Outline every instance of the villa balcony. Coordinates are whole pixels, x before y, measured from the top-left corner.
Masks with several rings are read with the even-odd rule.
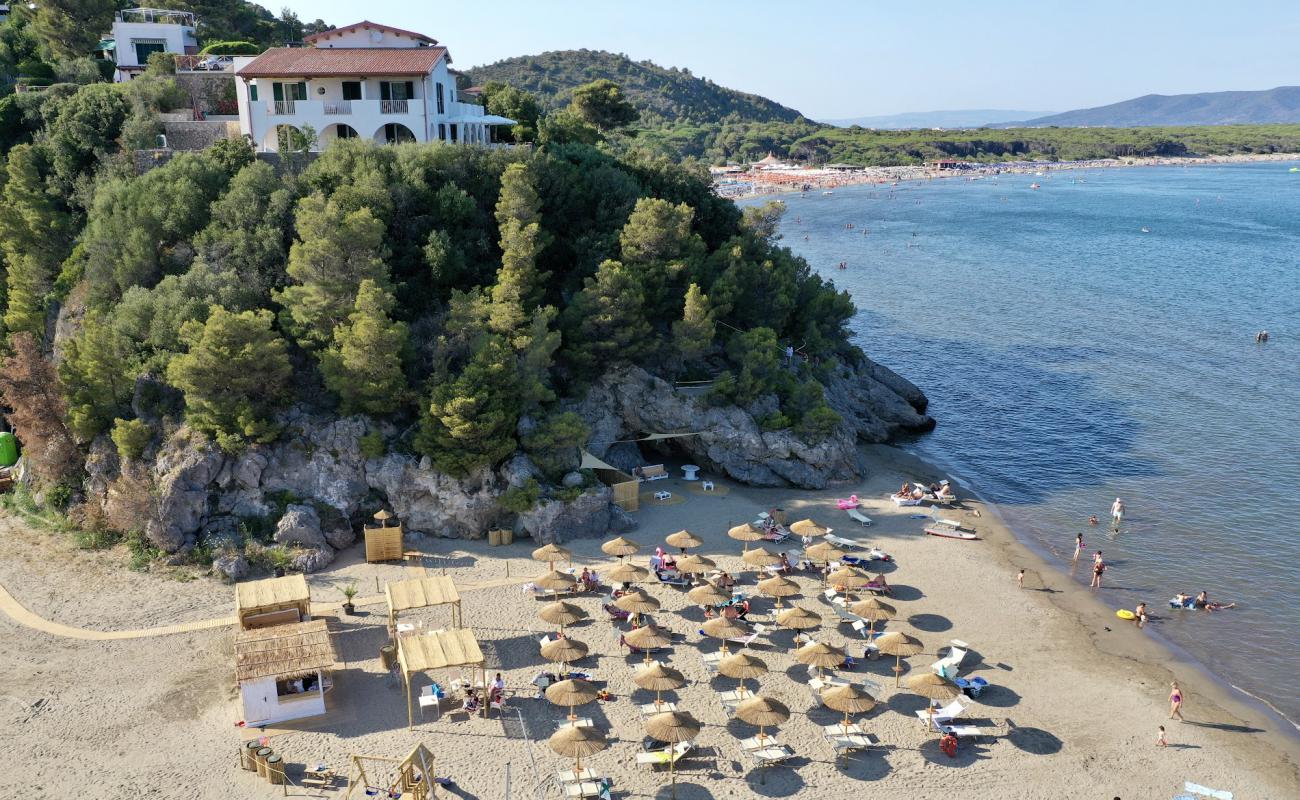
[[[349,115],[353,113],[352,105],[353,101],[343,100],[345,101],[324,101],[324,114],[328,116],[341,115]]]
[[[420,113],[419,101],[395,100],[275,100],[265,102],[266,115],[274,117],[403,116]]]
[[[382,114],[409,114],[408,107],[409,100],[380,100]]]

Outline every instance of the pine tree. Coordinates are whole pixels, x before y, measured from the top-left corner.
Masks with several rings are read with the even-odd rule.
[[[641,198],[620,233],[620,250],[624,264],[641,272],[646,314],[651,319],[667,318],[675,312],[681,301],[685,275],[692,274],[692,267],[704,251],[703,243],[691,228],[694,210],[685,203],[675,205],[657,198]]]
[[[526,165],[513,163],[505,170],[496,210],[502,253],[502,262],[492,294],[492,308],[490,324],[493,331],[512,338],[527,324],[529,314],[538,304],[543,296],[544,282],[549,276],[538,272],[536,266],[537,255],[546,247],[549,237],[540,227],[541,201],[528,178]]]
[[[167,367],[168,381],[185,393],[185,418],[191,427],[214,437],[223,450],[236,453],[248,442],[268,442],[279,433],[271,420],[272,415],[290,396],[288,384],[292,374],[286,343],[273,329],[271,311],[233,313],[214,305],[205,323],[189,322],[182,328],[182,336],[189,348],[187,353],[176,356]]]
[[[48,190],[41,174],[43,155],[37,146],[22,144],[10,150],[7,166],[7,177],[0,199],[0,248],[7,266],[7,306],[3,320],[9,332],[28,331],[40,339],[45,333],[48,298],[61,263],[68,253],[71,239],[71,221],[69,215],[58,207]]]
[[[297,206],[297,239],[291,246],[287,270],[289,277],[294,283],[273,296],[288,312],[290,331],[304,347],[321,347],[332,342],[335,327],[345,322],[361,282],[369,278],[386,291],[389,287],[388,270],[383,260],[384,225],[365,208],[348,213],[318,193],[303,198]]]
[[[618,261],[608,260],[600,265],[594,277],[587,278],[584,287],[567,310],[571,342],[570,359],[581,374],[592,378],[602,370],[618,363],[634,362],[651,348],[652,329],[645,317],[642,286],[636,273]]]
[[[402,402],[406,388],[402,365],[402,356],[406,346],[408,334],[407,325],[389,318],[395,299],[372,280],[366,279],[361,282],[349,322],[334,329],[334,345],[321,354],[321,368],[326,387],[340,398],[343,413],[387,414],[395,410]]]
[[[134,387],[135,346],[97,313],[91,312],[84,320],[81,330],[64,344],[58,369],[67,400],[69,426],[79,440],[88,441],[108,428],[116,417],[126,414]]]
[[[706,296],[697,284],[692,283],[686,292],[682,319],[674,322],[672,328],[674,345],[681,360],[688,363],[698,360],[711,348],[716,331],[716,324]]]
[[[480,467],[496,465],[516,449],[515,429],[521,412],[515,358],[511,348],[497,336],[485,339],[462,371],[454,379],[435,383],[416,441],[417,449],[428,456],[441,471],[457,477],[464,477]]]

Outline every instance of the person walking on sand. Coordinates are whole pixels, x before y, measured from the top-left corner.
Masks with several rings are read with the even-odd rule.
[[[1023,589],[1024,587],[1024,582],[1025,570],[1020,568],[1017,578],[1018,588]]]
[[[1171,691],[1169,696],[1170,708],[1170,719],[1176,718],[1181,721],[1185,721],[1181,712],[1181,709],[1184,699],[1182,691],[1176,681],[1171,682]]]
[[[1121,524],[1125,509],[1125,506],[1121,498],[1117,497],[1114,502],[1111,509],[1112,521],[1112,527],[1118,530]]]
[[[1168,745],[1167,735],[1165,727],[1162,725],[1158,727],[1158,732],[1156,742],[1157,747],[1167,747]]]

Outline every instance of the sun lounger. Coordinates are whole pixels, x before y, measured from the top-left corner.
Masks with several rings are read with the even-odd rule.
[[[759,750],[748,751],[748,754],[757,762],[757,766],[767,766],[777,764],[785,761],[792,757],[796,754],[789,746],[783,745],[779,745],[774,747],[769,747]]]
[[[871,746],[871,742],[864,734],[844,733],[832,734],[828,733],[824,736],[834,749],[837,757],[842,754],[866,749]]]
[[[688,577],[673,570],[656,570],[655,575],[661,583],[679,586],[688,585],[690,581]]]
[[[663,464],[657,464],[640,467],[637,477],[644,482],[650,482],[671,477]]]
[[[756,736],[740,741],[742,749],[748,752],[756,751],[768,748],[778,747],[782,747],[775,736],[771,735],[765,735],[760,738]]]
[[[941,724],[947,724],[949,720],[959,719],[964,716],[968,709],[964,706],[959,698],[955,699],[946,706],[935,710],[932,715],[925,710],[919,710],[914,713],[923,723],[932,718],[937,722]]]
[[[603,790],[605,784],[603,780],[601,781],[585,781],[566,784],[563,785],[564,795],[567,798],[578,798],[601,797]]]
[[[923,501],[921,498],[916,498],[909,496],[902,496],[895,494],[890,497],[896,505],[901,507],[906,506],[920,506]]]
[[[565,770],[557,772],[557,779],[561,785],[598,780],[594,771],[588,768],[584,768],[579,773],[572,770]]]
[[[824,536],[824,540],[845,549],[861,549],[866,547],[866,545],[858,541],[838,536],[831,534]]]
[[[652,768],[674,764],[687,756],[694,747],[694,743],[689,741],[679,743],[668,749],[640,753],[636,753],[636,765],[641,766],[648,766]]]
[[[951,640],[948,655],[931,665],[932,669],[939,674],[950,679],[954,679],[959,674],[961,665],[968,652],[969,645],[960,640]]]
[[[951,733],[961,738],[971,739],[975,738],[996,736],[996,730],[973,725],[962,725],[942,724],[935,720],[935,732],[942,733]]]
[[[857,522],[863,527],[867,527],[872,524],[872,520],[857,509],[847,509],[847,515],[852,519]],[[831,539],[828,535],[827,540]]]

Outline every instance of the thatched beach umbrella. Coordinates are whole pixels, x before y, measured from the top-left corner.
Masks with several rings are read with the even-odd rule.
[[[662,664],[655,663],[640,669],[633,676],[634,683],[639,687],[656,693],[655,704],[657,708],[661,703],[660,695],[662,691],[670,691],[680,688],[685,685],[686,679],[680,671]]]
[[[803,519],[794,523],[789,526],[791,532],[796,535],[806,538],[813,538],[827,535],[832,530],[819,524],[810,519]]]
[[[744,551],[748,552],[748,542],[762,541],[765,537],[764,532],[755,528],[747,523],[730,528],[727,535],[733,539],[744,542]]]
[[[660,602],[641,589],[632,589],[614,600],[613,605],[622,610],[637,614],[654,612],[660,608]]]
[[[581,758],[606,750],[607,744],[604,734],[596,727],[586,727],[564,726],[549,737],[547,743],[554,752],[564,757],[575,758],[575,772],[582,772]]]
[[[818,563],[830,563],[837,562],[845,555],[845,551],[838,548],[829,542],[825,541],[821,541],[809,546],[804,552],[804,555],[807,560]]]
[[[782,627],[796,631],[796,645],[799,640],[799,631],[815,629],[821,625],[821,615],[799,606],[794,606],[779,613],[776,618],[776,623]]]
[[[771,725],[780,725],[789,719],[790,713],[788,708],[783,704],[773,699],[764,697],[753,697],[738,704],[734,716],[749,724],[759,726],[759,733],[757,738],[761,741],[765,738],[765,727]]]
[[[601,549],[605,554],[621,558],[636,553],[639,549],[640,545],[633,541],[622,536],[602,543]]]
[[[570,574],[552,570],[545,574],[536,578],[532,582],[538,587],[547,590],[560,591],[569,589],[577,584],[577,578]]]
[[[896,664],[894,670],[896,674],[896,687],[898,686],[901,672],[901,658],[915,655],[923,651],[923,646],[920,641],[906,634],[899,632],[890,632],[878,638],[875,644],[879,652],[896,657]]]
[[[559,601],[545,606],[539,611],[539,616],[543,621],[560,626],[560,631],[563,635],[564,627],[588,618],[587,612],[575,604],[563,601]]]
[[[688,530],[681,530],[666,537],[665,542],[672,547],[676,547],[684,551],[687,549],[702,546],[704,541]]]
[[[822,701],[827,707],[844,713],[843,727],[847,731],[850,724],[850,713],[865,713],[876,706],[876,700],[864,690],[852,684],[838,686],[825,690],[821,694]]]
[[[725,676],[738,679],[740,683],[740,690],[744,692],[744,679],[749,678],[756,678],[768,672],[768,667],[762,660],[747,653],[742,652],[727,656],[718,662],[718,672]]]
[[[781,598],[799,594],[801,589],[798,583],[788,578],[781,576],[776,576],[758,582],[757,587],[762,594],[776,598],[776,607],[781,608]]]
[[[643,567],[624,562],[610,569],[606,574],[607,580],[611,583],[620,583],[629,584],[644,581],[649,578],[649,570]]]
[[[651,624],[632,630],[623,636],[623,642],[634,648],[645,651],[645,663],[651,662],[650,651],[655,648],[668,646],[672,642],[671,635],[666,629]]]
[[[827,579],[832,585],[845,587],[847,596],[853,589],[863,587],[872,581],[870,575],[864,571],[855,567],[845,565],[830,573]]]
[[[645,723],[645,729],[648,735],[658,741],[673,745],[691,741],[698,736],[703,726],[688,713],[679,711],[662,713],[651,716]],[[672,783],[672,797],[675,797],[675,758],[670,758],[670,779]]]
[[[961,689],[953,682],[947,678],[931,671],[909,677],[908,686],[909,691],[931,700],[948,701],[955,698],[961,694]],[[933,728],[933,703],[928,705],[928,721],[927,732]]]
[[[599,695],[598,689],[591,683],[582,679],[569,679],[550,684],[544,692],[548,700],[557,706],[569,706],[568,720],[576,719],[576,715],[573,710],[575,706],[593,702]]]
[[[894,618],[897,613],[895,607],[881,601],[877,598],[872,597],[853,603],[849,609],[850,613],[869,621],[868,643],[874,638],[874,623]]]
[[[760,569],[780,563],[780,557],[763,547],[758,547],[745,551],[742,556],[742,561],[748,565]]]
[[[797,649],[794,654],[795,660],[801,663],[817,667],[819,677],[823,668],[832,668],[840,665],[845,661],[846,655],[843,650],[823,642],[813,642]]]
[[[550,543],[536,549],[532,553],[532,558],[537,561],[546,563],[553,569],[554,562],[562,560],[571,562],[572,558],[571,552],[554,543]]]
[[[722,652],[728,652],[727,643],[728,638],[745,636],[749,632],[749,628],[735,620],[724,616],[720,616],[708,620],[701,626],[701,630],[708,636],[720,639]]]
[[[732,593],[711,582],[707,582],[699,586],[693,588],[687,592],[687,597],[693,602],[702,606],[717,606],[732,600]]]
[[[692,554],[680,557],[676,561],[676,566],[678,571],[684,574],[704,574],[716,568],[716,563],[712,560],[699,555]]]
[[[567,674],[568,664],[586,656],[589,648],[583,642],[566,637],[562,637],[547,642],[540,647],[540,654],[547,660],[560,663]]]
[[[386,509],[381,509],[373,515],[373,518],[379,522],[380,527],[384,527],[387,526],[387,521],[393,518],[394,514]]]

